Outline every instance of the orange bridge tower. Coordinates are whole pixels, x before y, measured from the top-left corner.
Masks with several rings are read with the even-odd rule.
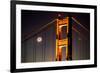
[[[66,60],[72,60],[72,27],[71,16],[67,16],[69,17],[61,18],[60,17],[55,21],[57,21],[56,28],[56,61],[62,61],[62,50],[64,46],[66,49]],[[62,32],[63,34],[62,28],[65,27],[66,27],[65,31],[66,31],[65,35],[67,36],[64,38],[62,38]]]

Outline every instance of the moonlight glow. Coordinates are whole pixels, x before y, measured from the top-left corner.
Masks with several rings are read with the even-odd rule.
[[[37,42],[42,42],[42,37],[37,37]]]

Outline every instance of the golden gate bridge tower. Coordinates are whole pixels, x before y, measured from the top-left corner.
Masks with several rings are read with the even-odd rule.
[[[58,18],[56,21],[57,22],[56,25],[56,61],[62,61],[62,49],[65,49],[66,48],[66,60],[72,60],[72,27],[71,16],[68,16],[64,18],[63,19],[59,13]],[[65,33],[66,37],[65,38],[61,38],[62,36],[62,28],[65,27],[66,27],[66,35]],[[64,46],[65,48],[63,48]]]

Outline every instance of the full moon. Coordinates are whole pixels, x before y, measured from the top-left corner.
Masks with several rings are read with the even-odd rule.
[[[37,42],[42,42],[42,37],[37,37]]]

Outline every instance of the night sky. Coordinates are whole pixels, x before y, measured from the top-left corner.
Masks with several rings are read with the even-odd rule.
[[[59,12],[43,11],[36,11],[26,10],[22,10],[21,13],[21,34],[22,38],[21,36],[22,42],[22,62],[36,62],[40,61],[38,62],[45,61],[55,61],[55,41],[56,37],[55,28],[56,22],[53,23],[53,25],[43,31],[42,31],[35,36],[35,37],[33,36],[41,27],[50,22],[53,20],[58,18],[58,14],[61,14],[62,18],[64,18],[68,16],[71,16],[78,20],[87,30],[86,30],[80,26],[79,25],[78,26],[76,22],[72,21],[72,27],[73,27],[79,31],[80,33],[80,34],[73,30],[72,31],[72,59],[75,60],[80,60],[89,59],[90,57],[90,14],[88,13],[75,13],[69,12],[71,13],[63,12]],[[36,41],[36,37],[38,37],[38,35],[43,37],[43,40],[46,40],[44,41],[40,45],[36,44],[35,39]],[[51,57],[53,59],[46,59],[47,57]],[[48,53],[47,52],[51,53],[48,55],[47,55]],[[41,58],[39,60],[37,57]],[[29,44],[27,41],[29,41],[30,40]],[[42,54],[39,54],[40,52]],[[28,46],[30,45],[31,47]],[[43,48],[42,50],[40,49]],[[38,51],[37,49],[38,47]],[[38,54],[36,54],[37,52]],[[36,57],[37,59],[36,61]],[[26,39],[28,40],[25,40]],[[32,49],[29,49],[30,48]],[[46,50],[48,51],[45,51]],[[40,56],[41,55],[43,56]],[[41,59],[42,58],[44,59]]]

